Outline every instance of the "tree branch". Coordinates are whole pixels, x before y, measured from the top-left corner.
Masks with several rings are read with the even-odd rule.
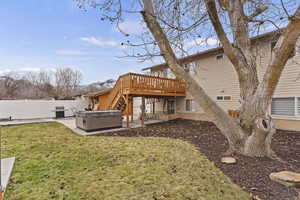
[[[294,50],[296,42],[300,35],[300,6],[299,6],[290,22],[284,30],[278,41],[275,46],[272,53],[272,58],[270,63],[268,66],[263,78],[263,80],[260,84],[255,94],[254,99],[252,103],[256,108],[251,110],[260,111],[260,114],[264,114],[267,110],[281,75],[284,68],[287,62]],[[261,99],[267,99],[266,103],[261,104]]]
[[[227,37],[227,36],[223,28],[219,18],[215,2],[214,0],[205,0],[206,7],[211,21],[214,27],[216,33],[223,46],[224,50],[225,53],[232,63],[238,63],[238,62],[235,56],[234,57],[235,51],[235,49],[233,48],[231,43]]]
[[[152,0],[144,0],[145,10],[141,12],[145,21],[147,26],[157,42],[161,52],[166,62],[174,74],[179,78],[185,80],[193,96],[207,114],[212,116],[213,120],[216,125],[228,139],[231,144],[229,145],[235,147],[237,143],[241,143],[244,135],[242,129],[238,125],[223,109],[218,106],[216,102],[211,99],[200,85],[194,78],[184,71],[171,47],[169,42],[165,34],[156,19],[152,5]]]
[[[258,79],[255,59],[251,50],[251,42],[249,38],[248,31],[248,25],[244,15],[243,6],[242,2],[235,0],[227,1],[226,8],[229,16],[234,39],[234,48],[228,39],[220,21],[217,10],[215,0],[205,0],[207,11],[214,28],[220,40],[223,45],[224,52],[229,59],[233,65],[238,75],[239,80],[241,97],[242,101],[246,101],[251,98],[255,91],[257,87],[258,83]]]
[[[284,5],[283,0],[280,0],[281,4],[282,7],[284,11],[288,18],[289,20],[290,16],[287,10]]]
[[[265,7],[260,7],[255,10],[251,15],[247,16],[246,15],[246,20],[251,21],[252,20],[259,15],[266,11],[268,8],[267,6],[263,6]]]

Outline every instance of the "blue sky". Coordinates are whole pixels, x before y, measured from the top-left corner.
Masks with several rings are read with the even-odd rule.
[[[83,83],[87,83],[95,81],[103,81],[112,78],[116,78],[120,75],[129,72],[139,72],[143,67],[152,65],[152,62],[142,63],[138,62],[133,58],[116,58],[123,55],[124,48],[119,44],[126,39],[123,35],[116,30],[111,24],[99,20],[99,13],[96,9],[91,9],[86,12],[77,8],[72,0],[10,0],[1,2],[0,11],[0,73],[11,71],[24,71],[37,70],[41,68],[46,69],[53,69],[61,67],[71,67],[80,70],[83,74]],[[124,29],[132,34],[138,34],[141,29],[139,25],[139,16],[126,21],[122,24]]]
[[[130,72],[141,72],[141,68],[160,63],[163,59],[156,59],[158,63],[153,63],[149,61],[144,63],[139,62],[134,58],[118,58],[124,55],[125,48],[119,44],[129,39],[122,34],[112,25],[105,21],[101,21],[99,11],[95,9],[90,9],[86,12],[78,8],[75,4],[73,0],[6,0],[1,2],[0,11],[0,75],[12,71],[37,71],[40,69],[55,70],[55,68],[70,67],[79,70],[83,73],[83,84],[99,81],[104,81],[112,78],[116,79],[119,75]],[[125,21],[120,24],[122,30],[131,35],[131,39],[143,31],[140,22],[140,14],[127,16]],[[197,51],[217,46],[218,40],[215,38],[210,38],[204,42],[203,38],[197,38],[196,41],[186,41],[187,47],[193,47]],[[265,29],[269,31],[272,29]]]

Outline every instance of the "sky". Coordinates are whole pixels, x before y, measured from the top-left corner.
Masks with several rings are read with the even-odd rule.
[[[143,63],[139,62],[134,58],[118,58],[124,55],[124,47],[120,45],[124,40],[124,36],[112,25],[107,22],[101,21],[99,12],[95,9],[90,9],[86,12],[78,8],[75,4],[73,0],[11,0],[1,2],[0,11],[0,74],[6,73],[12,71],[37,71],[41,69],[55,71],[55,68],[70,67],[81,71],[83,75],[83,84],[99,81],[104,81],[111,78],[116,79],[119,75],[130,72],[135,72],[139,73],[143,67],[150,66],[154,64],[150,62]],[[139,22],[140,18],[136,16],[128,19],[121,24],[122,28],[130,34],[137,34],[142,31]]]
[[[0,75],[10,72],[21,72],[45,70],[53,71],[57,68],[69,67],[81,71],[83,75],[83,84],[112,79],[117,79],[119,75],[131,72],[141,73],[142,68],[161,63],[163,59],[156,59],[156,63],[149,61],[142,63],[137,61],[136,58],[121,58],[126,50],[121,44],[128,39],[111,24],[106,21],[101,21],[100,12],[96,9],[89,9],[86,11],[78,8],[73,0],[7,0],[0,3]],[[143,30],[143,26],[141,26],[141,16],[137,14],[125,18],[125,21],[120,24],[121,29],[127,33],[132,37],[139,35]],[[218,43],[217,38],[208,38],[207,41],[200,37],[195,40],[185,42],[187,47],[195,46],[197,51],[215,47]]]

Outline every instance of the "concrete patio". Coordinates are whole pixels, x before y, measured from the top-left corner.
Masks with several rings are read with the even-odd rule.
[[[59,119],[55,120],[55,121],[60,123],[71,129],[71,130],[79,135],[86,136],[90,136],[99,134],[104,133],[117,131],[126,130],[132,128],[137,128],[142,127],[140,121],[134,121],[130,123],[130,127],[128,128],[126,127],[126,123],[127,122],[123,121],[123,126],[122,128],[118,128],[108,129],[97,131],[87,132],[76,127],[75,120],[75,118],[65,118],[63,119]],[[145,125],[158,123],[166,121],[167,120],[147,120],[146,122],[145,120]]]
[[[117,131],[126,130],[132,128],[137,128],[142,127],[140,121],[134,121],[129,124],[129,128],[126,127],[126,123],[127,122],[123,121],[123,127],[121,128],[117,128],[101,130],[97,131],[87,132],[76,127],[75,121],[75,117],[68,117],[70,118],[52,119],[42,119],[26,120],[22,120],[4,121],[0,122],[0,127],[3,126],[11,126],[29,124],[38,123],[42,123],[57,122],[62,124],[69,128],[75,133],[79,135],[85,136],[89,136],[96,135],[102,133]],[[158,123],[163,122],[168,120],[148,120],[144,122],[145,125]]]
[[[0,122],[0,126],[9,126],[22,125],[26,124],[39,123],[44,123],[53,122],[56,120],[52,119],[33,119],[29,120],[18,120],[6,121],[2,121]]]

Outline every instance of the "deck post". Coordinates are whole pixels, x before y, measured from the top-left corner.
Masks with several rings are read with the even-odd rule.
[[[145,98],[146,97],[142,96],[142,100],[141,111],[141,126],[144,127],[144,123],[145,113]]]
[[[126,127],[129,128],[129,106],[130,108],[129,99],[129,95],[126,95]]]
[[[152,110],[154,116],[155,113],[155,102],[156,104],[155,100],[155,98],[153,102],[152,103],[153,107]]]
[[[134,103],[133,99],[134,100],[132,96],[130,100],[132,101],[130,101],[131,115],[131,122],[133,122],[133,116],[134,108],[133,110]]]

